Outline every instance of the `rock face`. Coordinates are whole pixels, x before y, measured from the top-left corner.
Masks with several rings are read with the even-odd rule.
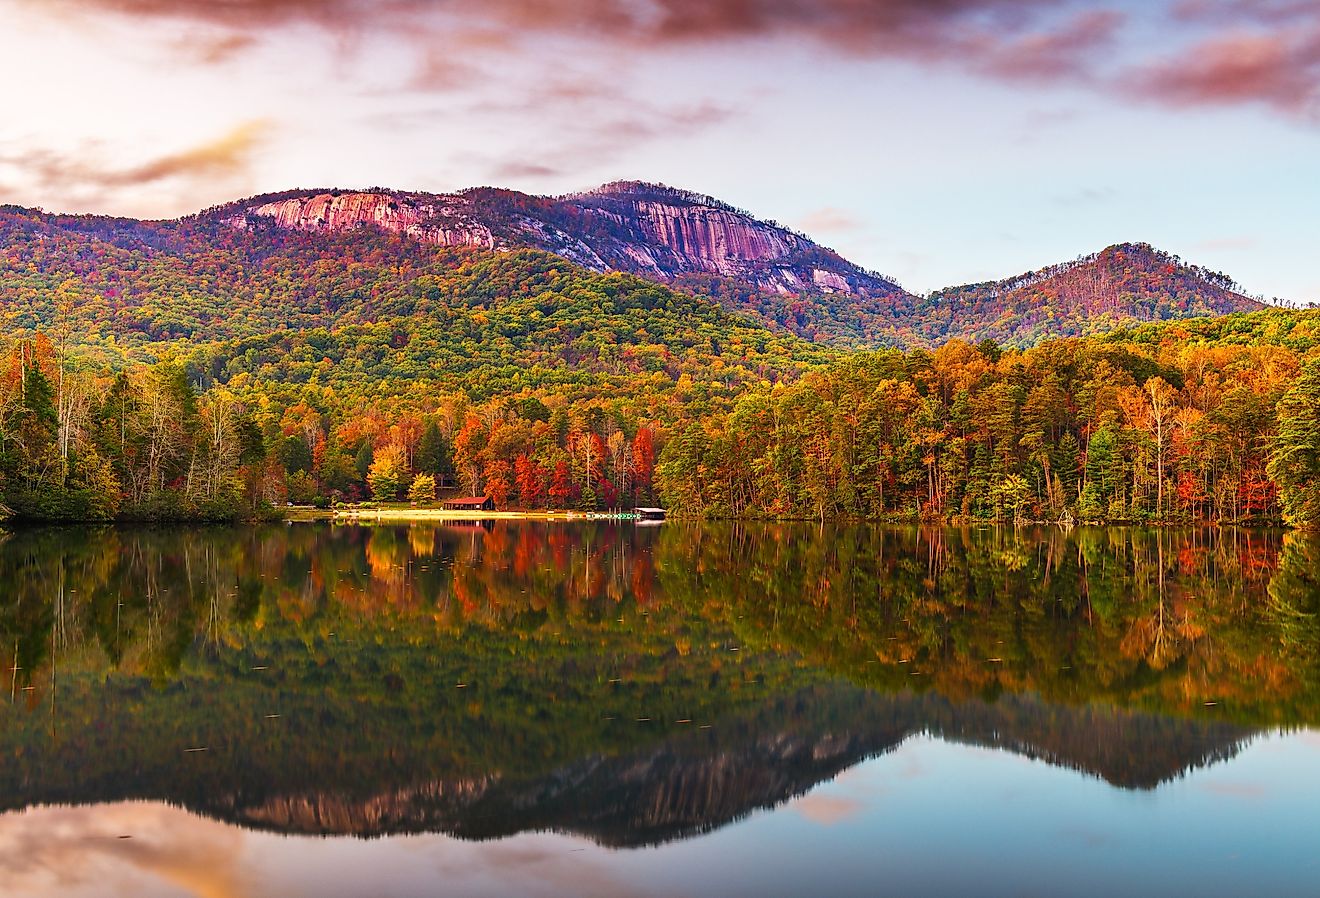
[[[771,222],[762,221],[710,197],[652,184],[620,182],[586,193],[554,198],[533,196],[505,190],[480,188],[447,195],[397,192],[388,190],[303,192],[258,198],[224,207],[218,212],[234,226],[245,227],[264,219],[288,229],[338,231],[371,225],[437,245],[494,249],[534,248],[556,253],[593,270],[628,272],[663,282],[704,275],[728,279],[750,289],[781,295],[834,293],[873,297],[905,295],[894,282],[866,271],[802,235]]]

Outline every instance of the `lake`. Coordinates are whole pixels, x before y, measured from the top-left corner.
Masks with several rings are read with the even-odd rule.
[[[789,525],[498,522],[354,527],[316,522],[245,528],[67,528],[10,531],[0,543],[0,797],[0,878],[7,896],[255,896],[608,895],[1318,895],[1320,887],[1320,539],[1273,530],[828,527]]]

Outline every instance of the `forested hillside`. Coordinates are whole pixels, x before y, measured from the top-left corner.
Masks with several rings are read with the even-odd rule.
[[[464,302],[539,291],[538,273],[511,272],[499,259],[542,257],[555,260],[546,268],[587,280],[609,272],[638,273],[753,317],[772,328],[826,344],[895,343],[906,340],[895,315],[910,307],[913,297],[788,231],[770,228],[773,238],[726,229],[717,236],[674,235],[673,240],[698,240],[708,252],[743,253],[787,253],[770,259],[716,259],[706,267],[670,262],[628,266],[622,248],[609,256],[614,265],[553,240],[462,239],[438,246],[388,217],[378,222],[357,206],[347,211],[341,227],[296,215],[244,214],[231,206],[179,221],[147,222],[89,216],[60,216],[0,206],[0,324],[24,329],[53,322],[60,302],[74,310],[86,336],[130,342],[184,338],[202,340],[248,336],[285,328],[298,329],[371,322],[382,316],[424,314],[456,296]],[[481,207],[506,218],[521,208],[514,199],[494,191]],[[787,278],[801,268],[796,290],[772,289],[759,271]],[[815,283],[810,277],[816,263],[841,271],[859,284],[855,291],[841,274]],[[614,241],[608,215],[593,226]],[[642,256],[668,259],[659,242]],[[689,228],[715,226],[699,216]],[[712,210],[739,220],[742,213]],[[282,202],[278,195],[256,209]]]
[[[262,214],[235,225],[232,210],[159,224],[8,209],[0,212],[0,490],[12,513],[40,519],[244,517],[276,504],[433,498],[448,491],[491,495],[499,506],[607,508],[662,499],[677,511],[701,515],[1018,520],[1320,520],[1320,375],[1315,374],[1317,312],[1275,310],[1134,326],[1133,309],[1143,318],[1181,318],[1253,305],[1226,279],[1140,245],[1116,247],[1076,264],[918,300],[866,326],[887,329],[882,341],[918,346],[862,354],[795,336],[790,329],[821,338],[849,296],[776,296],[773,316],[755,288],[710,271],[680,271],[683,290],[629,274],[596,272],[544,251],[438,247],[390,230],[286,227]],[[1042,338],[1117,327],[1109,336]],[[977,345],[951,338],[963,332],[989,335]]]
[[[923,299],[915,329],[922,341],[935,346],[950,338],[992,339],[1006,345],[1030,346],[1046,338],[1103,333],[1133,322],[1192,318],[1260,309],[1263,303],[1244,295],[1242,288],[1224,274],[1188,264],[1146,244],[1120,244],[1084,258],[1001,281],[948,288]]]
[[[1024,351],[954,341],[937,349],[852,355],[802,373],[808,359],[721,333],[723,355],[696,347],[667,367],[659,347],[654,370],[592,355],[571,366],[551,351],[540,368],[528,347],[504,349],[529,364],[496,368],[458,358],[467,337],[440,329],[411,332],[402,324],[197,347],[151,347],[169,357],[153,365],[132,364],[117,371],[71,358],[45,337],[14,343],[0,388],[0,430],[6,503],[19,515],[44,518],[236,516],[276,503],[411,498],[425,502],[445,488],[491,495],[500,507],[606,508],[661,499],[679,513],[726,516],[1122,521],[1290,521],[1301,525],[1320,521],[1320,312],[1268,311],[1185,325],[1147,326],[1110,337],[1055,340]]]
[[[201,325],[203,332],[258,333],[231,340],[150,342],[132,323],[144,307],[123,293],[120,309],[79,300],[80,280],[36,299],[46,303],[51,327],[35,336],[10,338],[0,382],[0,460],[5,500],[14,513],[35,518],[225,517],[249,514],[275,503],[400,498],[407,490],[426,498],[447,487],[491,494],[500,503],[592,508],[653,499],[649,484],[660,432],[674,422],[727,409],[746,389],[791,378],[832,356],[829,350],[725,312],[708,301],[625,274],[593,274],[543,252],[452,257],[397,292],[343,289],[345,322],[333,328],[318,325],[323,295],[292,292],[252,304],[253,318],[232,316]],[[234,300],[219,280],[198,279],[222,303]],[[275,328],[280,309],[301,326]],[[205,301],[182,295],[180,308],[203,308]],[[351,275],[353,271],[334,259],[326,268]]]
[[[127,344],[174,339],[223,340],[294,330],[374,323],[384,317],[432,314],[455,302],[468,306],[536,292],[559,276],[590,281],[608,271],[632,273],[752,317],[764,326],[818,343],[850,348],[935,346],[955,338],[1024,346],[1052,337],[1100,333],[1132,323],[1187,318],[1260,308],[1226,276],[1187,264],[1141,243],[1111,247],[1093,256],[1003,281],[952,288],[916,297],[785,228],[755,219],[711,198],[649,185],[625,185],[559,201],[496,190],[469,191],[449,198],[389,191],[273,194],[176,221],[147,222],[0,207],[0,326],[28,330],[52,326],[62,309],[82,340]],[[529,272],[521,267],[530,257],[551,260]]]

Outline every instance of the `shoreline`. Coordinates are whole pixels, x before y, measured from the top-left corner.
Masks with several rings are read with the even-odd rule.
[[[424,522],[522,520],[543,521],[617,521],[635,522],[637,518],[598,512],[554,510],[520,511],[467,511],[431,508],[387,508],[319,509],[307,507],[288,508],[283,517],[287,522],[369,522],[380,521],[403,522]]]
[[[573,510],[534,510],[468,511],[433,508],[400,507],[320,509],[308,506],[285,508],[281,519],[287,522],[333,522],[356,523],[383,522],[544,521],[565,522],[602,521],[651,524],[681,521],[729,522],[773,524],[802,523],[821,524],[818,518],[726,517],[694,516],[677,513],[662,519],[638,519],[628,513],[588,512]],[[824,523],[836,526],[878,525],[882,526],[985,527],[1001,527],[1015,529],[1043,527],[1082,528],[1135,528],[1172,529],[1193,528],[1292,529],[1277,521],[1119,521],[1062,523],[1055,521],[992,521],[965,519],[925,520],[906,517],[885,519],[829,518]]]

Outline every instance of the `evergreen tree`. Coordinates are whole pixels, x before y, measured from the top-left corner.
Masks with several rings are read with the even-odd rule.
[[[416,469],[421,473],[429,474],[440,484],[451,483],[455,475],[451,448],[436,421],[432,420],[427,425],[418,444],[414,459]]]
[[[54,391],[50,381],[36,364],[26,367],[23,378],[23,406],[28,414],[29,422],[37,433],[44,434],[46,439],[53,440],[59,422],[54,400]]]
[[[1285,519],[1297,527],[1320,528],[1320,363],[1312,363],[1297,383],[1278,404],[1278,428],[1267,470],[1278,486]]]
[[[365,480],[370,472],[374,459],[374,454],[370,439],[364,439],[355,456],[354,465],[360,479]]]

